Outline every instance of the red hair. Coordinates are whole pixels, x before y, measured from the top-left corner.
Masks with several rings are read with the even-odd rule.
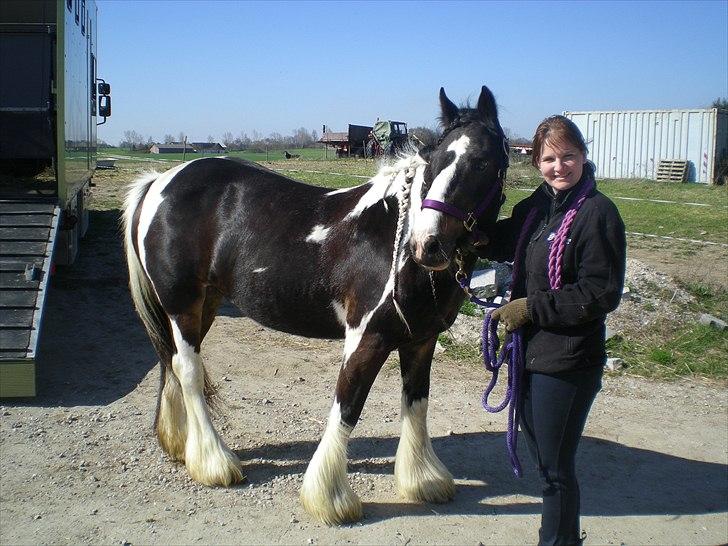
[[[575,147],[581,151],[586,158],[587,152],[587,147],[583,137],[577,126],[570,120],[564,116],[560,115],[555,115],[547,118],[541,122],[537,128],[533,139],[532,162],[533,166],[538,169],[541,157],[543,145],[547,141],[551,147],[560,148],[570,145]]]

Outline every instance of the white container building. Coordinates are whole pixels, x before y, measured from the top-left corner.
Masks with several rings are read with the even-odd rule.
[[[728,111],[715,108],[703,109],[615,111],[564,112],[565,116],[573,121],[581,131],[589,147],[589,157],[597,168],[597,176],[603,178],[641,178],[656,179],[657,169],[660,160],[688,160],[688,182],[715,183],[720,176],[726,177],[726,173],[720,172],[721,158],[724,166],[728,153]]]

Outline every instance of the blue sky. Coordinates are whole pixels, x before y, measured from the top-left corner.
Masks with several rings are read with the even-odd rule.
[[[371,125],[377,118],[404,120],[411,126],[436,126],[440,85],[454,102],[476,101],[481,85],[489,85],[499,103],[501,123],[517,136],[530,137],[543,117],[566,110],[662,109],[707,107],[717,97],[728,97],[728,0],[644,2],[611,1],[577,2],[404,2],[284,2],[99,0],[98,45],[99,75],[112,84],[113,116],[99,130],[99,137],[115,145],[129,129],[156,140],[183,132],[195,141],[227,132],[289,135],[300,126],[320,133],[322,124],[344,131],[347,123]]]

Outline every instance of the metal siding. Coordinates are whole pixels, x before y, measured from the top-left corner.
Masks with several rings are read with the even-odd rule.
[[[564,112],[565,116],[574,121],[586,139],[590,158],[597,167],[597,175],[604,178],[655,178],[658,163],[662,159],[677,159],[689,161],[688,181],[710,183],[716,175],[715,167],[722,150],[728,155],[728,112],[719,112],[715,109],[684,109],[674,110]]]
[[[728,155],[728,111],[716,111],[716,120],[715,141],[713,157],[714,157],[713,169],[707,172],[711,172],[714,179],[718,176],[719,159]]]

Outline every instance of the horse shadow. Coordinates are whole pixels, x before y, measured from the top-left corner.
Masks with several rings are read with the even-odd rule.
[[[157,362],[157,357],[140,322],[136,316],[129,293],[121,230],[119,226],[120,210],[90,211],[90,227],[85,238],[81,242],[77,261],[72,266],[58,266],[50,279],[36,362],[36,397],[31,399],[17,399],[12,402],[17,405],[48,406],[105,405],[124,397],[135,389]]]
[[[721,464],[693,460],[642,448],[628,446],[607,440],[587,436],[582,438],[577,464],[581,493],[582,515],[589,516],[697,515],[728,511],[728,490],[727,467]],[[433,512],[452,515],[515,515],[540,514],[541,508],[537,471],[523,445],[519,446],[518,454],[524,468],[524,478],[516,478],[507,461],[504,433],[482,432],[461,434],[432,438],[433,448],[457,480],[466,480],[458,485],[454,501],[446,504],[419,504],[402,501],[365,503],[366,521],[370,523],[402,516],[431,516]],[[239,452],[249,484],[261,483],[283,472],[293,474],[304,472],[308,461],[316,449],[315,442],[292,442],[262,446]],[[398,438],[352,438],[349,445],[349,472],[388,474],[393,478],[394,468],[393,460]],[[267,462],[246,462],[257,457]],[[520,497],[514,501],[504,500],[514,496]],[[383,462],[372,462],[372,459],[387,459]]]

